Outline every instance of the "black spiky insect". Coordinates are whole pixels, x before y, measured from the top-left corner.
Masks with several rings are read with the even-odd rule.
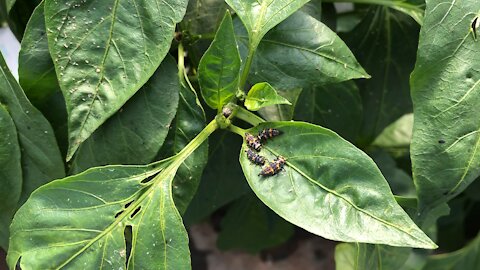
[[[245,133],[245,140],[248,146],[253,149],[257,151],[260,151],[262,146],[259,139],[251,134],[249,133]]]
[[[259,132],[258,136],[257,136],[260,141],[262,142],[267,141],[267,140],[277,136],[281,135],[283,132],[277,129],[271,128],[267,128],[269,129],[263,129],[263,130]]]
[[[262,170],[259,174],[259,176],[271,176],[275,175],[280,172],[283,168],[286,162],[286,160],[284,157],[280,156],[272,162],[270,162],[262,168]]]
[[[256,153],[250,149],[247,149],[246,151],[247,157],[251,162],[257,165],[264,165],[265,163],[265,157],[262,156]]]

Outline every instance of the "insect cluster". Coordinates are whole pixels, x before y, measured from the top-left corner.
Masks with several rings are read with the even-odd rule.
[[[267,129],[263,129],[257,136],[255,136],[249,133],[245,133],[245,140],[249,148],[246,150],[247,158],[254,164],[259,165],[263,165],[262,169],[259,175],[264,176],[271,176],[275,175],[282,170],[286,162],[285,158],[281,156],[277,157],[273,162],[267,162],[266,158],[255,152],[253,150],[259,152],[262,147],[262,143],[272,138],[282,134],[281,130],[270,128]]]

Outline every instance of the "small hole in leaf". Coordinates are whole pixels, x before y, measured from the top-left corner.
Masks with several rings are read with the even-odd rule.
[[[131,219],[132,217],[132,220],[141,209],[141,206],[139,206],[139,208],[138,206],[130,216]]]
[[[117,218],[125,211],[121,210],[123,211],[118,212],[115,216],[115,218]]]
[[[124,208],[128,208],[132,203],[134,201],[132,201],[128,202],[127,204],[125,204]]]
[[[445,140],[441,139],[439,140],[438,141],[439,144],[444,144],[445,142]]]
[[[146,178],[140,182],[142,183],[140,184],[146,184],[150,182],[155,176],[151,176],[147,178]]]
[[[473,76],[471,72],[468,72],[466,75],[466,77],[467,79],[471,79]]]
[[[125,227],[124,233],[126,250],[120,251],[119,254],[121,257],[130,258],[131,251],[132,247],[132,240],[133,230],[132,226],[129,225]]]

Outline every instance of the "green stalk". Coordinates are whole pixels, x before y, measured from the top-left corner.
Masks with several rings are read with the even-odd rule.
[[[186,79],[184,77],[185,69],[185,64],[184,60],[185,54],[184,48],[182,43],[181,42],[178,46],[178,74],[180,82],[182,82]]]
[[[266,122],[265,120],[249,111],[242,107],[239,107],[237,113],[236,117],[254,126],[255,126],[261,123]]]
[[[243,129],[234,125],[230,125],[227,129],[232,132],[237,134],[243,137],[245,136],[246,131]]]
[[[252,43],[250,43],[248,51],[248,53],[244,67],[240,78],[239,83],[238,89],[242,90],[243,91],[247,81],[250,70],[255,52],[257,48],[258,44],[256,45]]]

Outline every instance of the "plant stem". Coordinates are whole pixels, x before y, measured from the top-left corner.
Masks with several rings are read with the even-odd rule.
[[[243,137],[244,137],[246,131],[243,129],[234,125],[230,125],[227,129],[232,132],[237,134]]]
[[[187,145],[175,156],[175,161],[174,159],[173,164],[178,165],[178,166],[185,161],[185,159],[189,157],[204,141],[208,139],[208,138],[214,131],[218,129],[218,125],[215,119],[214,119]]]
[[[261,123],[265,122],[265,120],[249,111],[243,108],[244,107],[239,107],[237,113],[236,117],[254,126],[255,126]]]
[[[247,81],[250,70],[255,52],[258,46],[257,42],[254,43],[250,42],[249,46],[248,53],[246,60],[240,79],[239,83],[238,88],[239,89],[243,91]]]
[[[185,64],[184,60],[185,54],[184,48],[182,43],[179,43],[178,48],[178,74],[180,82],[183,82],[185,79],[184,75],[185,71]]]

